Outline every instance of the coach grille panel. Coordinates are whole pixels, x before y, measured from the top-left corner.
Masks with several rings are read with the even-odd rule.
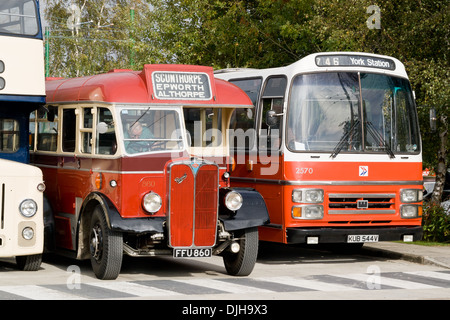
[[[169,183],[169,215],[168,220],[170,237],[169,241],[170,247],[210,247],[214,245],[216,240],[217,223],[218,215],[218,185],[219,171],[217,166],[212,164],[186,163],[177,163],[170,166]]]
[[[195,246],[213,246],[216,240],[217,220],[218,196],[218,168],[214,165],[203,165],[197,173],[195,188],[195,233],[194,242]]]
[[[171,166],[170,171],[169,216],[170,242],[171,246],[176,247],[192,247],[194,218],[194,187],[195,181],[194,174],[189,165],[181,164]]]
[[[328,214],[395,214],[395,194],[329,194],[328,199]]]

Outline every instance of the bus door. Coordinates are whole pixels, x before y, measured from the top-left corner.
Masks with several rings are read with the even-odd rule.
[[[230,80],[248,94],[257,107],[254,116],[252,110],[238,110],[233,120],[232,128],[239,128],[234,131],[234,149],[237,168],[231,179],[234,186],[242,183],[248,187],[252,187],[261,193],[271,214],[271,225],[260,227],[271,234],[282,234],[283,216],[283,164],[281,148],[282,147],[283,127],[287,81],[287,77],[275,75],[267,78],[263,82],[261,78],[253,78],[242,80]],[[264,241],[265,231],[259,234]],[[242,134],[248,140],[242,138]]]
[[[232,174],[232,180],[234,185],[238,186],[255,188],[255,172],[252,167],[257,164],[257,154],[256,150],[257,136],[256,128],[257,118],[257,111],[256,107],[260,96],[260,92],[263,80],[260,76],[255,78],[239,79],[232,82],[243,90],[250,98],[255,108],[251,108],[235,109],[231,117],[230,130],[230,148],[234,160],[235,168]]]

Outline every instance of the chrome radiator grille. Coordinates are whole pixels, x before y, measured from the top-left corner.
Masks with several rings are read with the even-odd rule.
[[[178,164],[174,164],[170,167],[169,210],[169,215],[168,219],[169,223],[170,243],[171,247],[210,247],[215,244],[216,236],[218,213],[218,166],[209,164],[199,164],[182,163]]]
[[[391,193],[375,194],[370,194],[358,193],[352,194],[348,193],[342,194],[333,193],[328,195],[328,214],[395,214],[395,201],[396,195]]]

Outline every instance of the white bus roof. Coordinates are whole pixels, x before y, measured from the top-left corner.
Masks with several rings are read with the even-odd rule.
[[[404,65],[398,59],[388,56],[359,52],[322,52],[309,55],[290,65],[283,67],[263,69],[252,69],[238,68],[226,69],[215,71],[215,76],[219,78],[229,80],[229,79],[250,77],[257,76],[266,76],[283,74],[290,77],[300,73],[349,71],[373,73],[380,73],[404,78],[408,78]]]

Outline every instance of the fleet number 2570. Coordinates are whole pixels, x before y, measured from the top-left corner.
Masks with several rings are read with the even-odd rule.
[[[307,174],[313,174],[314,171],[313,168],[296,168],[296,174],[304,175]]]

